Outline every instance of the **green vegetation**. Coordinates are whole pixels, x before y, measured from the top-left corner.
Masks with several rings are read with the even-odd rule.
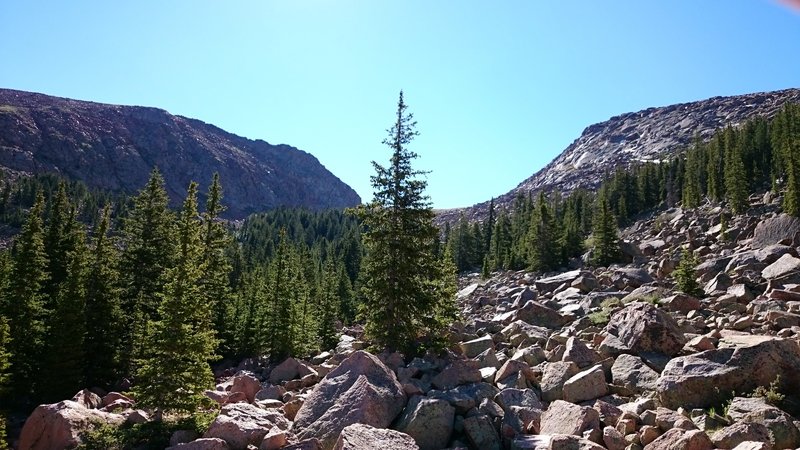
[[[767,403],[780,408],[785,399],[785,395],[781,391],[781,378],[778,374],[775,379],[770,383],[768,387],[759,386],[748,396],[753,397],[759,397],[764,398]]]
[[[82,436],[82,444],[78,446],[76,450],[159,450],[169,447],[170,436],[176,431],[181,430],[193,431],[201,436],[207,431],[217,414],[215,410],[199,412],[189,416],[168,419],[118,427],[107,425],[100,426]]]
[[[357,214],[363,220],[365,256],[362,267],[362,282],[363,304],[359,312],[365,323],[365,333],[377,346],[412,353],[418,350],[418,340],[435,345],[441,344],[445,328],[455,316],[455,271],[448,275],[449,267],[436,253],[439,230],[433,224],[434,213],[424,192],[427,182],[419,177],[425,173],[412,168],[411,163],[418,155],[407,148],[417,134],[412,114],[408,111],[401,91],[397,107],[396,120],[383,143],[393,151],[388,168],[373,162],[376,173],[371,179],[374,190],[373,201],[358,209]]]
[[[675,278],[676,284],[679,290],[689,295],[698,296],[704,294],[698,283],[696,275],[695,268],[698,264],[698,261],[694,253],[687,249],[683,249],[680,262],[672,275]]]

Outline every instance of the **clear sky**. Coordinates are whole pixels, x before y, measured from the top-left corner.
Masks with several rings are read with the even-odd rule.
[[[628,111],[717,96],[800,87],[800,11],[773,0],[573,0],[480,2],[468,0],[329,0],[235,1],[187,0],[87,1],[1,0],[0,5],[0,87],[108,103],[153,106],[211,123],[238,135],[292,145],[314,154],[325,166],[369,201],[371,161],[388,162],[389,150],[380,144],[394,116],[398,90],[403,89],[421,134],[411,146],[421,156],[415,167],[430,171],[428,192],[436,208],[467,206],[506,192],[549,162],[591,124]]]

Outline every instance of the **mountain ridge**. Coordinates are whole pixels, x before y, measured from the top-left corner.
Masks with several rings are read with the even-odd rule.
[[[546,190],[559,190],[563,195],[577,188],[593,188],[599,186],[604,174],[622,166],[628,167],[637,162],[653,161],[672,156],[688,146],[697,134],[702,139],[708,138],[718,129],[730,125],[735,126],[755,116],[772,117],[787,103],[800,101],[800,89],[791,88],[776,91],[762,92],[731,96],[718,96],[701,100],[645,109],[613,116],[607,120],[587,126],[580,135],[554,159],[506,193],[494,198],[495,205],[508,207],[517,195]],[[469,220],[480,219],[488,208],[490,201],[485,201],[468,207],[439,210],[437,220],[441,222],[454,222],[463,212]]]
[[[0,166],[11,172],[24,174],[54,172],[82,181],[91,187],[133,193],[142,187],[154,166],[165,174],[166,187],[172,201],[176,203],[185,195],[189,181],[208,182],[214,172],[219,172],[224,189],[229,218],[241,218],[251,213],[280,206],[297,206],[319,209],[354,206],[362,201],[357,193],[328,170],[311,154],[285,144],[273,145],[263,140],[253,140],[233,134],[200,120],[171,114],[165,110],[153,107],[113,105],[0,88]]]

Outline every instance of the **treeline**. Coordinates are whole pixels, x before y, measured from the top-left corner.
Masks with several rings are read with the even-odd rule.
[[[509,208],[495,208],[493,201],[484,221],[470,223],[463,217],[452,227],[445,229],[445,246],[453,257],[459,271],[482,269],[485,274],[500,269],[547,271],[563,267],[569,260],[591,249],[590,262],[601,265],[615,261],[619,255],[615,241],[616,226],[627,226],[640,214],[660,206],[698,207],[703,201],[724,202],[737,214],[747,210],[749,194],[769,188],[784,195],[782,205],[785,213],[800,217],[800,105],[786,105],[773,119],[755,118],[737,127],[728,127],[718,131],[707,142],[697,138],[689,148],[667,161],[643,163],[606,174],[596,195],[580,189],[563,198],[556,191],[547,196],[540,192],[536,197],[519,195]]]
[[[232,273],[232,284],[237,286],[235,297],[224,314],[229,317],[222,320],[220,328],[225,342],[221,349],[223,356],[235,358],[269,353],[274,359],[290,355],[306,355],[321,349],[331,349],[337,342],[336,330],[340,324],[351,324],[356,318],[357,309],[355,290],[362,254],[359,225],[355,218],[339,210],[319,212],[282,208],[249,217],[235,234],[238,242],[235,267]]]
[[[140,387],[139,400],[179,405],[187,399],[173,398],[171,392],[182,391],[190,401],[199,401],[198,393],[209,384],[209,361],[267,355],[277,359],[289,355],[305,355],[337,345],[339,326],[355,320],[357,307],[354,286],[359,272],[362,249],[357,219],[338,210],[319,213],[284,209],[249,217],[234,233],[218,218],[224,210],[221,185],[216,175],[209,186],[203,213],[198,212],[196,184],[190,186],[181,211],[170,210],[162,176],[156,170],[138,196],[115,204],[130,204],[124,218],[115,221],[112,203],[99,207],[95,226],[81,214],[91,203],[62,180],[48,197],[39,189],[11,249],[0,254],[0,403],[25,409],[36,404],[64,399],[86,386],[125,388],[129,380]],[[194,362],[184,376],[170,378],[177,384],[169,387],[163,376],[164,367],[177,367],[173,358]],[[18,180],[16,186],[39,185]]]
[[[67,194],[76,209],[76,216],[79,221],[93,225],[99,224],[100,214],[104,205],[110,204],[113,217],[123,217],[130,208],[130,196],[120,193],[113,193],[109,191],[89,188],[81,181],[68,180],[55,174],[39,174],[28,177],[13,177],[4,172],[0,171],[0,223],[4,224],[17,229],[21,227],[27,216],[28,212],[35,202],[38,194],[42,194],[47,205],[52,204],[53,198],[63,184]],[[44,212],[45,218],[49,217],[49,207]]]

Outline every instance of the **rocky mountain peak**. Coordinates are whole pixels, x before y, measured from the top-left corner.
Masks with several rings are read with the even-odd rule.
[[[219,172],[225,195],[228,218],[241,218],[250,213],[280,206],[296,206],[318,209],[353,206],[361,202],[356,192],[331,173],[312,155],[288,145],[273,145],[261,140],[243,138],[201,121],[171,114],[161,109],[148,107],[112,105],[61,98],[0,88],[0,169],[16,173],[29,174],[52,172],[82,181],[90,187],[133,194],[144,185],[153,167],[158,167],[164,175],[170,197],[177,204],[184,195],[191,179],[206,184],[214,172]]]
[[[557,190],[565,194],[579,187],[592,189],[599,186],[604,174],[618,167],[626,167],[639,162],[663,160],[686,148],[697,135],[702,139],[710,138],[716,130],[729,126],[734,126],[759,116],[768,118],[773,116],[787,103],[800,102],[800,89],[788,89],[779,91],[713,98],[699,101],[645,109],[641,111],[622,114],[603,122],[591,125],[557,157],[543,168],[522,182],[514,189],[495,200],[495,204],[508,204],[520,193]],[[480,218],[488,206],[488,201],[469,208],[443,211],[439,220],[448,221],[457,220],[461,212],[472,218]]]

